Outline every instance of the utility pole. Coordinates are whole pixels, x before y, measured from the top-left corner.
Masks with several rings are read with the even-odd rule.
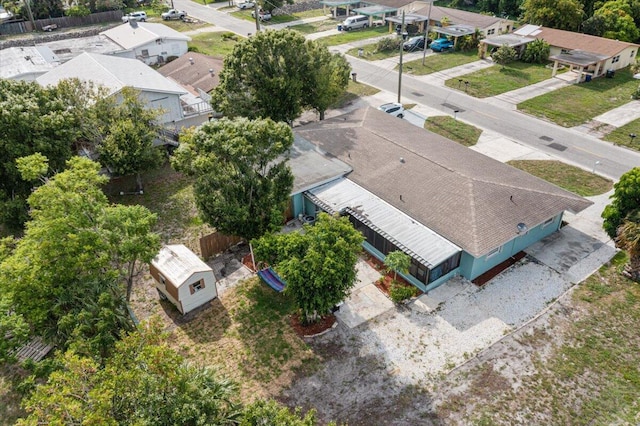
[[[25,0],[25,5],[27,6],[27,10],[29,17],[29,19],[32,25],[33,26],[32,31],[36,31],[36,27],[34,19],[31,8],[30,1],[32,0]]]
[[[398,89],[397,102],[401,104],[401,86],[402,82],[403,64],[403,48],[405,29],[405,14],[404,9],[402,13],[401,33],[402,41],[400,44],[400,52],[398,82]]]
[[[425,37],[423,53],[422,63],[423,67],[425,64],[425,60],[428,41],[429,29],[430,18],[433,1],[432,0],[429,4],[429,10],[425,28]]]
[[[254,9],[256,28],[256,32],[257,34],[260,30],[260,19],[258,7],[258,3],[259,2],[255,1]]]

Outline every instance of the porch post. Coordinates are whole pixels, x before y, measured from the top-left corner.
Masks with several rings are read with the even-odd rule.
[[[576,80],[576,84],[580,83],[581,81],[584,67],[582,66],[581,65],[578,69],[578,76]]]
[[[558,65],[558,61],[556,60],[554,60],[554,63],[552,73],[552,77],[555,77],[557,75]]]

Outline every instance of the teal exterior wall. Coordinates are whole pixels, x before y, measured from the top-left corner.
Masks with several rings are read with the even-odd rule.
[[[489,257],[485,256],[476,258],[466,252],[463,252],[460,263],[460,274],[471,281],[480,275],[536,242],[558,230],[560,226],[562,218],[562,214],[558,214],[550,223],[545,224],[541,224],[521,235],[506,243],[501,247],[501,251]]]
[[[291,198],[293,209],[293,214],[294,218],[297,218],[299,214],[303,213],[303,200],[304,198],[302,193],[299,193],[292,195]]]
[[[303,207],[303,211],[305,215],[310,215],[315,217],[316,215],[316,207],[314,203],[312,201],[305,197],[303,197],[303,202],[304,200]]]
[[[398,273],[401,276],[408,282],[414,285],[422,291],[427,292],[443,284],[451,278],[455,276],[460,274],[460,268],[455,268],[445,275],[434,281],[425,285],[410,274]],[[384,255],[372,246],[372,245],[365,241],[362,244],[365,250],[380,260],[384,262],[385,256]]]

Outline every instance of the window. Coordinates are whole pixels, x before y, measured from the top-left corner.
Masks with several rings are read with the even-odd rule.
[[[205,288],[205,285],[203,280],[201,280],[197,282],[190,285],[190,293],[193,294]]]
[[[149,56],[149,52],[148,49],[143,49],[141,52],[142,57],[147,57]]]
[[[486,259],[488,259],[498,254],[502,251],[502,246],[501,246],[497,248],[492,250],[486,255]]]
[[[553,218],[548,219],[544,222],[543,222],[541,227],[543,228],[549,225],[554,222],[555,217],[551,217]]]
[[[633,58],[635,57],[635,51],[631,51],[630,57]]]
[[[612,64],[615,63],[619,62],[620,58],[620,55],[616,55],[618,56],[613,57],[612,62]]]
[[[166,286],[166,281],[165,277],[161,274],[157,274],[159,275],[159,279],[162,284]]]
[[[487,35],[493,35],[495,33],[495,29],[491,29],[487,30]]]

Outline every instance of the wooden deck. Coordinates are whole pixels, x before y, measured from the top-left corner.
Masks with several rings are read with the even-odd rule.
[[[19,361],[23,362],[29,359],[35,362],[37,362],[41,360],[53,349],[53,345],[46,343],[39,337],[35,337],[26,344],[17,350],[16,354],[15,354]]]

